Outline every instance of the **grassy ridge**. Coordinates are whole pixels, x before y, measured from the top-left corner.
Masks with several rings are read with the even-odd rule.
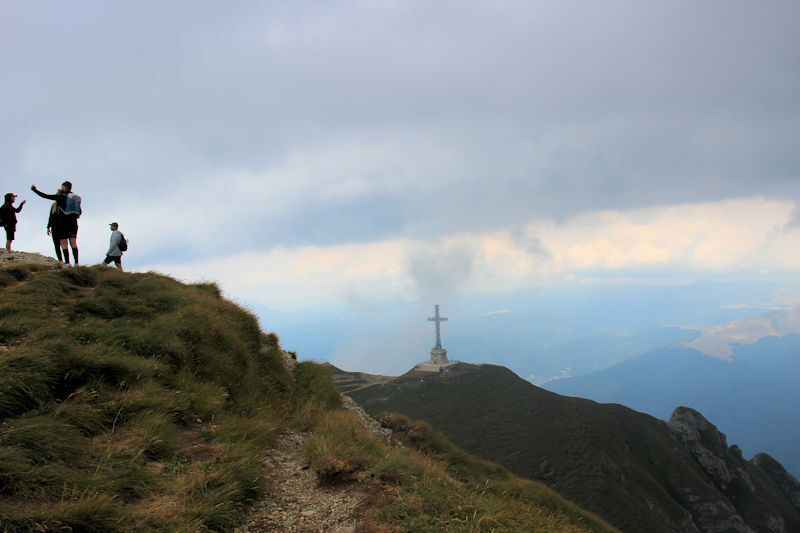
[[[351,414],[341,410],[341,399],[325,366],[304,362],[287,371],[276,336],[263,334],[254,315],[223,299],[214,284],[185,285],[158,274],[126,274],[100,267],[42,271],[34,267],[0,268],[0,531],[231,531],[243,521],[248,506],[267,493],[262,459],[280,433],[291,427],[314,432],[304,451],[324,482],[356,483],[376,494],[364,512],[374,531],[607,531],[611,528],[543,486],[516,478],[500,467],[476,459],[459,450],[427,426],[396,417],[383,420],[400,434],[406,446],[391,447],[369,435]]]
[[[122,274],[111,269],[81,268],[36,273],[34,269],[17,268],[0,272],[0,344],[0,482],[0,530],[69,530],[104,531],[229,529],[241,521],[242,509],[263,492],[261,452],[274,436],[293,405],[284,398],[292,392],[292,378],[283,365],[276,337],[262,334],[256,319],[249,313],[220,297],[219,289],[210,284],[187,286],[157,274]]]
[[[665,423],[618,405],[602,405],[582,399],[562,397],[534,386],[502,367],[462,365],[446,374],[412,372],[384,384],[352,392],[351,396],[370,413],[377,414],[383,411],[399,412],[413,418],[425,420],[444,433],[458,446],[479,457],[501,464],[522,477],[544,482],[585,509],[593,511],[624,531],[670,532],[683,529],[682,523],[692,502],[702,502],[711,506],[724,505],[723,497],[706,480],[695,460],[677,449]]]
[[[380,423],[392,429],[405,445],[393,448],[366,432],[353,416],[344,411],[330,411],[322,418],[305,447],[306,457],[328,483],[356,480],[368,486],[374,495],[368,517],[377,528],[388,525],[393,531],[422,532],[516,532],[523,531],[596,532],[617,531],[600,519],[565,500],[543,485],[516,477],[498,465],[479,460],[455,447],[442,435],[435,432],[425,422],[412,422],[398,415],[385,415]]]

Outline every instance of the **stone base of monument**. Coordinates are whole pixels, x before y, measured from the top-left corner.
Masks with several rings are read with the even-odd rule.
[[[458,361],[449,361],[444,364],[435,364],[428,362],[421,363],[415,366],[414,370],[418,371],[429,372],[447,372],[453,367],[459,363]]]
[[[455,361],[449,361],[447,355],[447,350],[443,348],[441,342],[440,327],[440,323],[448,319],[439,315],[439,306],[435,305],[435,316],[427,320],[434,322],[436,326],[436,343],[431,350],[429,360],[415,366],[413,370],[427,372],[447,372],[453,366],[459,362]]]

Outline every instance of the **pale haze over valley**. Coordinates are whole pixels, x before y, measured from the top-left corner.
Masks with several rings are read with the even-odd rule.
[[[597,371],[662,346],[685,342],[720,360],[732,356],[731,343],[798,333],[795,310],[800,304],[800,73],[800,4],[793,2],[367,2],[7,2],[0,3],[0,173],[4,189],[29,200],[19,219],[16,248],[51,254],[45,231],[47,204],[28,191],[31,184],[51,193],[67,178],[84,200],[80,239],[83,262],[101,261],[108,239],[107,222],[117,221],[131,243],[126,266],[139,271],[156,270],[187,280],[216,280],[227,295],[251,307],[302,358],[325,360],[347,369],[398,375],[426,357],[434,336],[427,319],[436,303],[449,318],[443,337],[452,359],[503,364],[535,383]]]

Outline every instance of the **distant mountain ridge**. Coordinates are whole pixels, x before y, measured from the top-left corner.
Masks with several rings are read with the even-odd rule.
[[[786,284],[757,282],[699,282],[685,285],[658,286],[639,283],[587,285],[578,284],[543,287],[500,293],[463,295],[456,306],[440,301],[450,318],[445,333],[445,346],[456,359],[471,362],[490,362],[508,367],[536,384],[566,374],[574,376],[586,374],[639,355],[656,348],[700,336],[702,326],[722,324],[752,316],[760,302],[780,302]],[[420,361],[430,348],[430,331],[423,327],[428,307],[415,302],[385,302],[368,306],[347,306],[285,313],[249,301],[248,305],[260,315],[263,324],[280,333],[285,346],[303,357],[332,362],[341,368],[398,375]]]
[[[726,324],[709,328],[700,336],[685,343],[687,347],[696,349],[707,355],[729,361],[733,359],[735,345],[748,344],[753,344],[766,337],[780,337],[791,334],[800,334],[800,308],[789,310],[774,310],[758,316],[740,319]]]
[[[800,509],[793,504],[792,477],[781,468],[773,468],[770,474],[755,461],[745,461],[736,447],[728,447],[724,436],[698,413],[687,409],[677,410],[672,425],[619,405],[602,405],[591,401],[560,396],[530,384],[502,366],[461,364],[447,374],[410,372],[400,377],[353,391],[349,395],[373,415],[389,410],[427,421],[467,451],[501,464],[520,475],[544,482],[583,507],[597,513],[624,531],[660,532],[695,531],[800,531]],[[771,458],[762,463],[774,466],[778,463]]]
[[[549,382],[542,386],[556,393],[587,398],[597,401],[619,403],[666,420],[675,405],[691,405],[719,424],[750,454],[766,451],[777,458],[795,475],[800,475],[800,411],[797,407],[800,378],[800,335],[791,334],[780,337],[767,336],[754,343],[733,345],[733,354],[728,361],[706,355],[697,350],[678,345],[658,349],[608,368],[580,377]]]

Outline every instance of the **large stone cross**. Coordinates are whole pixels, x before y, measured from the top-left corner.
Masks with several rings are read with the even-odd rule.
[[[435,305],[435,312],[434,317],[428,318],[428,321],[431,321],[435,323],[436,338],[436,342],[435,349],[442,349],[441,340],[440,323],[449,320],[445,317],[441,317],[439,313],[439,305]]]

